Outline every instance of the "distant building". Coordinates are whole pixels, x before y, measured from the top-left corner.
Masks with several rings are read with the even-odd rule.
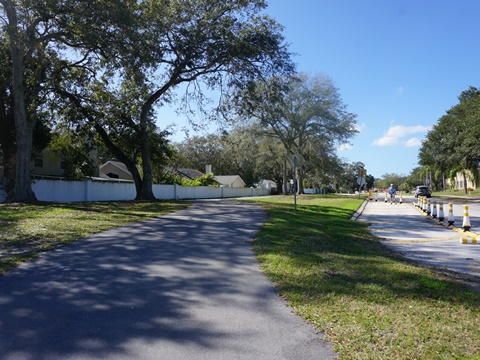
[[[275,191],[277,190],[277,184],[276,182],[272,180],[262,179],[257,185],[258,187],[267,189],[271,189]]]
[[[32,159],[30,162],[30,173],[33,178],[63,178],[65,175],[65,170],[67,166],[67,159],[61,151],[57,150],[44,149],[44,150],[39,151],[32,154]],[[93,149],[89,154],[90,161],[95,165],[97,162],[97,152]],[[92,174],[86,174],[86,176],[98,176],[98,167]]]
[[[132,175],[124,163],[116,161],[107,161],[107,162],[99,166],[99,177],[107,179],[113,179],[126,180],[133,181],[133,177]]]
[[[219,183],[220,186],[236,188],[242,188],[246,186],[245,182],[241,178],[241,177],[237,175],[220,176],[216,175],[218,176],[214,176],[214,180]]]
[[[65,163],[64,159],[61,153],[58,151],[49,150],[45,149],[45,150],[40,151],[33,154],[33,159],[30,164],[31,174],[34,176],[57,177],[61,177],[64,175]]]
[[[111,179],[128,180],[133,181],[133,178],[131,174],[123,163],[116,161],[108,161],[99,167],[100,171],[99,177],[107,179]],[[181,178],[189,180],[193,180],[204,176],[205,174],[195,169],[181,168],[166,168],[165,171]],[[221,186],[227,187],[242,188],[246,186],[245,182],[237,175],[229,175],[227,176],[214,176],[214,180]]]
[[[456,176],[454,177],[453,181],[450,179],[446,179],[446,186],[455,189],[474,189],[479,185],[475,183],[475,178],[470,170],[466,170],[465,173],[466,183],[462,172],[457,172]],[[480,177],[480,168],[476,170],[479,172],[478,176]]]

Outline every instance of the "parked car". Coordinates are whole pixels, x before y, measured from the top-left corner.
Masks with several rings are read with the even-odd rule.
[[[431,193],[428,187],[426,186],[417,186],[414,193],[415,198],[417,198],[419,196],[425,196],[428,198],[432,197],[431,196]]]

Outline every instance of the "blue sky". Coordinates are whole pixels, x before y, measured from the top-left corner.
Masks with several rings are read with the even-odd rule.
[[[338,150],[338,155],[350,162],[359,161],[364,162],[368,173],[378,178],[387,173],[394,173],[408,175],[418,162],[418,149],[429,128],[451,107],[457,103],[459,94],[470,86],[479,86],[480,56],[478,19],[480,15],[480,0],[352,0],[271,0],[266,12],[285,27],[284,34],[292,52],[297,54],[294,58],[298,71],[314,74],[324,73],[331,77],[339,90],[348,111],[357,114],[359,132],[348,147]]]

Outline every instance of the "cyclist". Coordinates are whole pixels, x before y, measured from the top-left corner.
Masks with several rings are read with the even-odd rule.
[[[388,192],[390,196],[390,202],[391,204],[395,202],[395,196],[396,190],[393,184],[392,183],[388,189]]]

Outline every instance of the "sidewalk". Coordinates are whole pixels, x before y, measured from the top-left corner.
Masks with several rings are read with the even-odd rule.
[[[480,244],[462,244],[461,239],[465,237],[476,237],[480,240],[480,236],[473,232],[465,233],[459,228],[453,229],[443,225],[427,216],[410,203],[392,204],[379,201],[377,202],[365,202],[356,218],[360,221],[369,222],[372,233],[381,239],[384,244],[408,258],[427,265],[474,276],[480,277]]]
[[[336,355],[314,328],[292,313],[259,268],[250,243],[266,218],[264,211],[253,204],[211,200],[194,202],[192,207],[152,220],[106,231],[48,253],[36,261],[22,265],[0,279],[0,360],[129,360],[133,359],[152,360],[204,359],[215,360],[235,359],[292,360],[334,359]]]

